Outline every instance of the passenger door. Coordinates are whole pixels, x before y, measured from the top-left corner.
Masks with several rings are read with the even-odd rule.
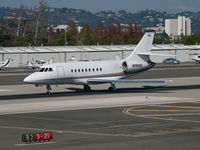
[[[65,74],[64,69],[62,66],[58,66],[57,69],[57,77],[60,78],[64,78]]]

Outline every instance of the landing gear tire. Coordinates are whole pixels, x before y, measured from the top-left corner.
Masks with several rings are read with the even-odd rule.
[[[115,91],[116,89],[116,88],[115,84],[111,84],[111,87],[108,88],[108,91],[111,92]]]
[[[84,91],[86,92],[90,92],[91,91],[91,87],[87,85],[84,85]]]
[[[114,88],[113,87],[109,87],[108,90],[109,92],[113,92],[114,90]]]
[[[49,91],[45,92],[48,94],[46,95],[51,95],[51,92]]]

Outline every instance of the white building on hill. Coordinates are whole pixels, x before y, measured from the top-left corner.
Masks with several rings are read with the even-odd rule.
[[[186,16],[178,16],[178,18],[176,19],[166,19],[165,22],[165,31],[168,35],[169,36],[172,38],[180,37],[181,35],[186,36],[187,36],[191,35],[191,19],[189,18],[184,17]]]
[[[58,31],[56,30],[63,31],[61,30],[68,31],[68,27],[69,29],[68,25],[59,25],[55,27],[52,27],[54,32]],[[83,27],[79,26],[77,28],[78,32],[82,32],[81,31]]]

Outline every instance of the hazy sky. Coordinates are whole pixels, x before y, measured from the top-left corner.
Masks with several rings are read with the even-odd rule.
[[[51,7],[63,8],[64,7],[73,8],[77,8],[95,12],[103,10],[125,10],[129,12],[136,12],[140,10],[151,9],[155,10],[171,12],[190,11],[200,11],[200,0],[45,0],[49,5]],[[26,6],[33,7],[37,5],[40,0],[0,0],[0,6],[6,6],[18,8],[20,4],[22,4]]]

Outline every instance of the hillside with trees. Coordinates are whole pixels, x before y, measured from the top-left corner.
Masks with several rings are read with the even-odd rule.
[[[91,12],[79,9],[69,8],[51,8],[47,7],[44,11],[44,15],[48,17],[48,25],[52,25],[67,24],[71,22],[75,22],[77,26],[84,26],[82,25],[87,24],[92,28],[94,28],[99,22],[103,22],[105,26],[108,26],[109,24],[119,22],[123,24],[126,24],[130,22],[140,24],[142,28],[150,27],[154,27],[160,25],[164,26],[165,20],[165,19],[176,18],[180,15],[185,16],[191,18],[192,24],[192,33],[195,33],[200,32],[200,12],[184,12],[173,14],[172,14],[165,12],[160,12],[153,10],[148,10],[140,11],[136,13],[132,13],[124,11],[125,10],[115,11],[103,11],[95,13],[91,13]],[[10,8],[0,7],[0,19],[1,21],[7,19],[15,18],[18,12],[18,8]],[[28,8],[24,7],[24,12],[27,14],[26,17],[33,17],[34,11],[38,10],[34,8]]]
[[[181,15],[191,18],[192,22],[192,32],[196,33],[200,32],[200,12],[185,12],[174,14],[169,14],[165,12],[161,12],[150,10],[141,11],[135,14],[127,12],[123,10],[119,11],[103,11],[95,13],[95,14],[88,11],[78,9],[68,8],[50,8],[47,3],[42,0],[37,8],[28,8],[22,5],[18,8],[10,8],[0,7],[0,46],[18,46],[41,45],[91,45],[130,44],[137,44],[143,34],[142,28],[160,26],[158,25],[164,26],[164,20],[168,18],[176,18]],[[171,42],[178,43],[181,41],[170,41],[168,37],[165,33],[163,34],[157,35],[153,42],[158,44],[163,43],[169,43]],[[183,37],[182,42],[186,44],[194,44],[199,43],[198,36],[199,38],[199,34],[195,34],[189,37]],[[60,24],[68,25],[69,27],[67,31],[61,30],[54,31],[52,27]],[[76,26],[83,26],[82,30],[79,32]]]

